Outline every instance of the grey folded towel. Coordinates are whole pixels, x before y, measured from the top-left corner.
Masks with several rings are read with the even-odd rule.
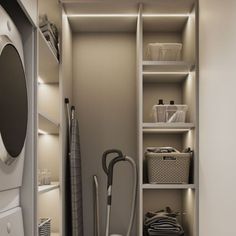
[[[171,209],[168,207],[164,210],[163,210],[156,212],[150,212],[146,213],[145,218],[144,224],[144,228],[148,236],[182,236],[184,235],[184,231],[181,225],[178,223],[177,218],[178,213],[173,213]]]

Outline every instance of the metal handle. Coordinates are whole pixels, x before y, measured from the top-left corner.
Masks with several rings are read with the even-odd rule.
[[[75,119],[75,106],[72,106],[71,109],[71,118],[72,120]]]
[[[71,136],[70,138],[71,134],[70,136],[71,128],[71,115],[70,108],[69,99],[67,98],[65,98],[65,102],[67,111],[67,117],[68,127],[67,125],[68,131],[68,141],[70,144],[70,140]]]
[[[116,158],[123,157],[123,153],[119,150],[115,149],[112,149],[108,150],[103,153],[102,160],[102,166],[104,171],[108,176],[109,172],[109,164],[107,167],[107,159],[110,154],[117,154],[117,156],[115,157],[113,157],[113,161]]]

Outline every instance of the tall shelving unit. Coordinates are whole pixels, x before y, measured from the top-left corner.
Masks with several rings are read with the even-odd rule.
[[[145,213],[149,211],[155,211],[163,209],[168,206],[174,210],[180,212],[179,220],[183,227],[187,236],[198,236],[198,107],[198,80],[197,35],[197,2],[191,1],[184,6],[177,2],[173,3],[171,7],[168,2],[160,4],[161,1],[157,1],[158,7],[154,8],[151,15],[147,13],[148,4],[140,5],[137,24],[137,61],[138,125],[138,144],[139,166],[139,235],[143,236],[143,225]],[[194,155],[191,165],[189,184],[149,184],[148,182],[144,154],[146,148],[152,146],[171,146],[180,150],[189,147],[194,151]],[[174,100],[176,104],[188,104],[187,122],[183,124],[154,123],[150,115],[152,107],[156,103],[158,99],[164,99],[165,103],[169,103],[170,100]],[[182,56],[181,61],[149,61],[146,55],[147,44],[152,42],[170,42],[183,44]]]
[[[60,105],[61,101],[60,79],[59,76],[60,64],[59,60],[52,49],[38,26],[37,32],[38,36],[38,88],[37,92],[38,114],[38,139],[37,146],[38,150],[37,154],[37,171],[46,169],[51,172],[51,184],[38,186],[37,209],[37,218],[51,218],[51,235],[56,236],[62,235],[61,218],[62,199],[60,190],[61,182],[61,160],[62,156],[61,149],[61,109]],[[58,1],[38,0],[38,16],[42,14],[47,14],[49,20],[56,25],[60,32],[61,25],[60,6]]]

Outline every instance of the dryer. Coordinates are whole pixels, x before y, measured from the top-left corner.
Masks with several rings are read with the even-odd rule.
[[[26,81],[25,77],[24,66],[23,48],[20,34],[13,22],[1,6],[0,7],[0,191],[16,188],[21,186],[22,182],[25,148],[25,141],[27,129],[28,111],[28,105]]]
[[[0,236],[24,236],[22,214],[20,206],[20,188],[22,184],[25,150],[25,143],[27,131],[28,115],[28,108],[27,87],[25,75],[23,48],[21,37],[16,27],[11,19],[4,9],[0,6],[0,229]]]

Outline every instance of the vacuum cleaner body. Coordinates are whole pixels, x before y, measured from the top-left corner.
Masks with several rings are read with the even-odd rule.
[[[133,176],[134,180],[133,195],[131,210],[129,224],[126,236],[130,236],[133,224],[135,212],[136,199],[137,185],[137,168],[135,163],[133,159],[125,155],[119,150],[115,149],[110,149],[112,150],[108,150],[103,153],[102,162],[103,169],[107,176],[107,201],[106,222],[106,229],[105,236],[124,236],[120,234],[110,234],[110,220],[112,201],[112,192],[113,176],[113,172],[115,165],[119,162],[124,161],[130,163],[133,169]],[[114,157],[110,160],[109,164],[106,164],[109,162],[107,160],[109,156],[113,155],[112,156]]]

